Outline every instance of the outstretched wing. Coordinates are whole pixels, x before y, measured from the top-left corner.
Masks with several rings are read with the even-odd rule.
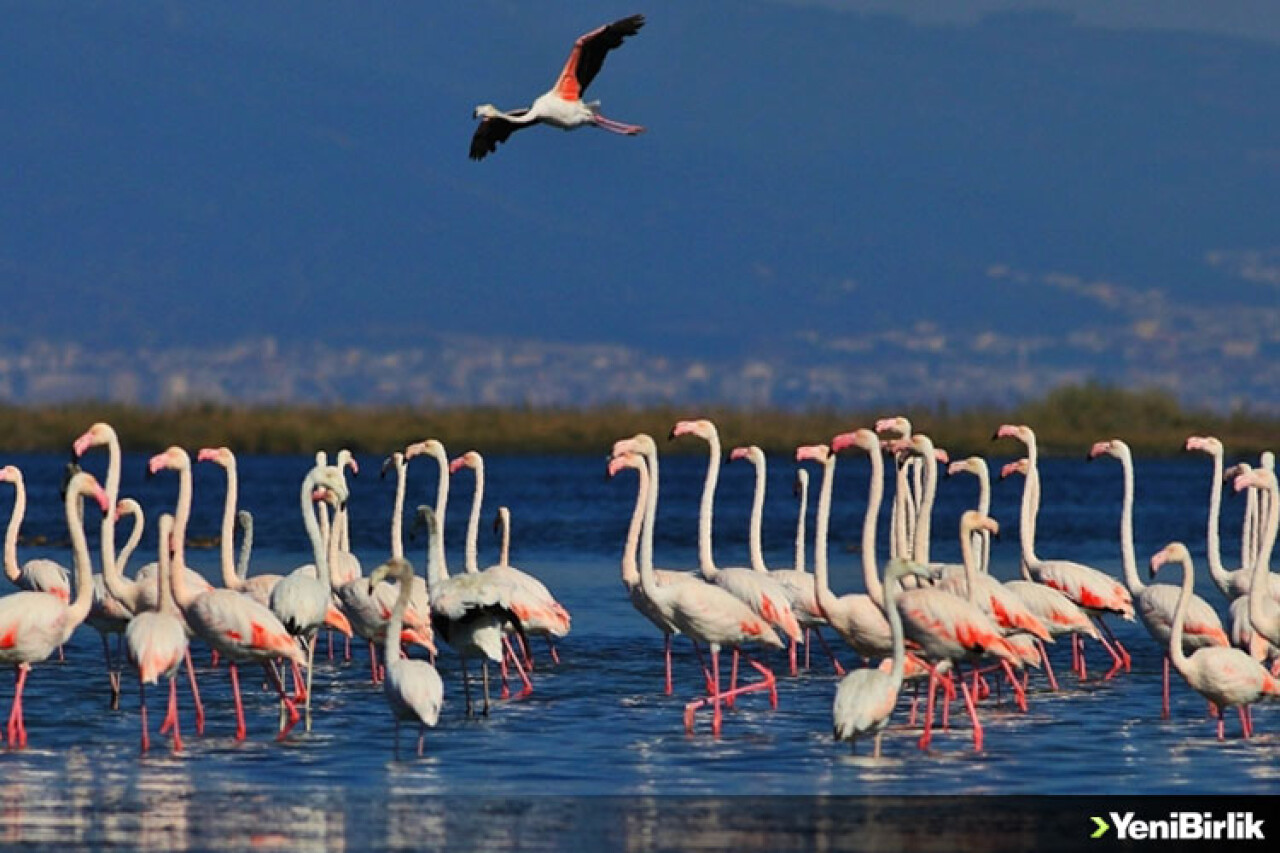
[[[514,131],[538,123],[537,119],[526,122],[516,122],[500,116],[484,118],[476,129],[471,141],[469,157],[474,160],[481,160],[488,154],[494,152],[498,144],[506,141]],[[528,109],[519,109],[511,111],[510,116],[521,116],[527,113]]]
[[[625,38],[638,32],[645,22],[643,15],[636,14],[598,28],[578,38],[557,82],[556,89],[559,95],[567,100],[578,100],[601,69],[606,53],[620,46]]]

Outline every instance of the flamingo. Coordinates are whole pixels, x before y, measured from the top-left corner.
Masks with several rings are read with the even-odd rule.
[[[175,470],[179,477],[178,509],[172,536],[171,588],[173,596],[191,631],[228,659],[236,712],[236,740],[243,740],[247,734],[239,685],[237,661],[260,662],[274,684],[287,712],[288,720],[280,729],[277,739],[283,740],[300,718],[293,700],[286,695],[283,682],[267,664],[280,657],[301,665],[306,659],[294,639],[271,611],[244,594],[223,588],[211,588],[203,592],[189,587],[184,559],[186,517],[189,513],[191,488],[191,466],[189,454],[180,447],[172,446],[148,460],[148,471],[153,475],[162,470]]]
[[[665,696],[673,693],[672,673],[672,637],[681,631],[645,593],[638,567],[636,552],[643,524],[643,543],[640,547],[648,549],[651,567],[654,524],[656,517],[659,466],[656,443],[648,434],[640,433],[630,438],[618,440],[613,446],[610,459],[629,459],[627,467],[645,466],[648,487],[639,492],[622,557],[621,567],[622,579],[633,607],[652,622],[664,635],[665,683],[664,690]],[[660,586],[682,583],[703,583],[694,573],[665,569],[653,569],[655,582]]]
[[[1254,630],[1273,645],[1280,646],[1280,605],[1263,591],[1270,587],[1270,562],[1280,521],[1280,492],[1277,488],[1277,479],[1274,471],[1266,468],[1257,468],[1236,478],[1233,485],[1236,491],[1248,488],[1264,492],[1259,499],[1260,508],[1265,504],[1268,509],[1265,519],[1260,519],[1260,529],[1259,549],[1253,562],[1248,599],[1248,616]]]
[[[72,451],[77,462],[93,447],[107,448],[108,463],[103,485],[110,504],[100,527],[100,546],[103,569],[102,573],[103,583],[110,595],[132,614],[160,608],[160,601],[152,597],[157,594],[158,584],[151,573],[159,570],[159,562],[153,561],[140,568],[131,581],[123,573],[123,561],[118,561],[115,545],[116,518],[122,501],[118,498],[121,473],[121,449],[117,433],[109,423],[99,421],[93,424],[73,442]],[[196,717],[196,732],[203,733],[204,711],[200,696],[194,664],[188,646],[185,661]],[[175,512],[175,529],[181,527],[184,536],[186,521],[190,513],[190,492],[188,488],[184,505],[180,491],[178,507]],[[211,588],[207,580],[194,571],[184,568],[187,584],[192,590],[203,591]],[[140,536],[141,512],[139,507],[137,532]],[[127,548],[120,556],[127,558],[131,552]],[[185,617],[179,610],[178,618],[185,623]]]
[[[1130,592],[1113,578],[1095,568],[1067,560],[1042,560],[1035,554],[1034,545],[1036,516],[1038,512],[1040,483],[1037,465],[1037,445],[1034,431],[1029,426],[1005,424],[999,427],[993,438],[1013,437],[1024,444],[1027,450],[1027,469],[1020,517],[1020,536],[1023,560],[1034,579],[1063,593],[1096,620],[1101,629],[1098,639],[1112,657],[1113,665],[1103,679],[1109,679],[1122,669],[1128,670],[1130,665],[1129,655],[1103,620],[1104,615],[1115,614],[1131,622],[1135,617]],[[1072,651],[1083,660],[1078,645]]]
[[[169,699],[167,712],[161,730],[171,729],[173,734],[173,751],[179,753],[182,749],[177,702],[176,674],[186,657],[188,642],[185,627],[174,613],[175,608],[170,591],[170,543],[174,520],[167,512],[158,519],[159,539],[159,570],[156,574],[158,609],[138,613],[129,622],[124,634],[129,658],[138,672],[141,722],[141,749],[145,754],[150,744],[145,694],[146,684],[156,684],[161,674],[169,678]]]
[[[990,515],[990,471],[985,459],[975,455],[949,463],[946,472],[948,478],[963,473],[969,473],[977,479],[979,484],[978,502],[975,508],[981,515]],[[977,552],[980,573],[990,573],[990,537],[985,530],[976,531],[974,546]]]
[[[803,635],[784,588],[767,574],[743,567],[720,568],[715,565],[712,547],[713,527],[712,514],[720,466],[721,447],[717,429],[710,420],[679,420],[669,434],[672,439],[685,435],[695,435],[708,443],[709,454],[699,513],[698,541],[700,570],[705,580],[723,588],[746,603],[760,616],[779,628],[792,642],[800,642]]]
[[[288,632],[302,643],[306,651],[306,679],[304,713],[305,731],[311,731],[311,697],[315,642],[320,627],[329,622],[329,612],[332,607],[333,585],[330,559],[337,549],[337,537],[331,536],[327,551],[321,539],[313,505],[313,493],[318,489],[322,498],[339,508],[346,501],[348,492],[340,470],[329,466],[314,466],[303,479],[300,491],[300,502],[304,525],[313,548],[314,563],[300,568],[281,579],[271,591],[269,607]],[[339,626],[348,636],[352,631],[344,615]],[[308,567],[319,577],[309,574]]]
[[[874,734],[874,758],[880,758],[882,734],[896,705],[904,676],[906,655],[902,620],[895,604],[901,577],[910,572],[926,580],[930,575],[929,569],[919,564],[898,560],[890,563],[886,568],[884,584],[885,606],[892,635],[892,661],[890,671],[863,667],[844,677],[838,686],[833,705],[833,739],[850,741],[855,750],[858,737]]]
[[[1153,578],[1162,565],[1169,562],[1181,562],[1184,571],[1182,584],[1168,642],[1168,654],[1174,665],[1190,686],[1215,705],[1218,709],[1217,735],[1219,740],[1224,740],[1224,710],[1231,707],[1240,707],[1243,737],[1252,736],[1252,726],[1246,713],[1247,706],[1266,696],[1280,696],[1280,684],[1255,660],[1243,651],[1227,646],[1212,646],[1200,648],[1188,656],[1184,651],[1183,631],[1194,584],[1194,568],[1188,549],[1180,541],[1169,544],[1151,558],[1151,573]]]
[[[936,587],[908,589],[900,594],[897,604],[903,618],[906,636],[921,646],[923,657],[935,661],[973,661],[990,654],[1000,659],[1016,689],[1017,683],[1009,664],[1021,665],[1021,659],[1016,650],[1005,640],[999,627],[975,602],[976,584],[976,561],[972,552],[972,532],[981,527],[998,534],[999,524],[971,509],[961,515],[960,540],[968,596],[963,598]],[[974,699],[966,683],[961,681],[962,692],[973,726],[974,750],[982,750],[983,732],[977,714]],[[931,673],[925,729],[918,744],[925,750],[931,741],[934,699],[938,677]],[[1024,700],[1018,703],[1025,708]]]
[[[1126,586],[1132,598],[1137,615],[1148,632],[1159,645],[1166,647],[1179,601],[1179,589],[1169,584],[1144,584],[1138,575],[1133,536],[1134,473],[1130,448],[1122,439],[1095,442],[1087,458],[1091,460],[1106,455],[1116,459],[1121,463],[1123,475],[1123,495],[1120,528],[1122,567]],[[1187,606],[1183,634],[1184,652],[1190,654],[1200,648],[1229,645],[1228,637],[1216,612],[1206,601],[1193,593]],[[1162,718],[1167,719],[1170,713],[1169,687],[1170,661],[1166,656],[1163,668]]]
[[[805,631],[806,645],[810,630],[816,631],[820,641],[831,659],[837,675],[844,675],[843,668],[823,639],[819,629],[828,623],[822,615],[816,597],[814,579],[803,567],[804,530],[803,525],[804,502],[801,503],[801,516],[798,526],[796,544],[796,561],[793,568],[769,570],[764,560],[761,539],[764,502],[767,478],[767,464],[763,450],[755,445],[734,448],[730,454],[730,462],[745,458],[753,467],[755,480],[749,530],[749,547],[752,570],[764,572],[783,587],[798,622]],[[789,644],[791,675],[797,675],[797,643],[793,641]],[[807,494],[807,471],[804,475],[805,490]]]
[[[722,728],[722,703],[749,692],[768,691],[772,708],[777,706],[776,679],[768,668],[748,657],[748,663],[763,675],[759,682],[720,691],[719,653],[722,646],[738,647],[747,642],[760,642],[775,648],[783,648],[783,643],[770,624],[739,599],[720,587],[700,582],[679,582],[659,585],[652,564],[652,505],[647,494],[650,488],[648,464],[637,464],[634,453],[624,450],[612,456],[608,468],[609,477],[629,466],[637,471],[641,496],[638,501],[646,506],[645,544],[640,553],[639,572],[644,595],[661,616],[690,638],[708,644],[712,654],[712,670],[707,674],[711,697],[691,701],[685,706],[684,719],[686,731],[693,732],[696,711],[710,702],[713,709],[712,731],[718,737]]]
[[[916,457],[896,453],[890,447],[890,442],[885,442],[886,450],[894,454],[896,474],[894,500],[891,509],[891,521],[890,554],[891,558],[914,559],[913,550],[923,488],[923,471]],[[905,415],[878,419],[874,426],[875,433],[897,433],[897,440],[904,442],[911,440],[913,426]]]
[[[398,584],[399,592],[384,636],[386,669],[383,690],[395,721],[395,747],[398,754],[400,724],[402,720],[417,722],[419,729],[416,754],[422,757],[426,727],[436,725],[443,701],[443,683],[435,667],[425,661],[402,657],[399,638],[405,610],[412,594],[414,569],[404,557],[392,557],[389,561],[375,568],[367,581],[370,589],[388,577]],[[438,536],[433,517],[429,524],[429,537]]]
[[[490,104],[481,104],[475,108],[473,117],[481,119],[470,143],[470,158],[478,161],[491,153],[515,131],[541,122],[568,131],[586,125],[592,125],[617,134],[636,135],[644,131],[642,126],[626,124],[607,118],[600,114],[598,101],[584,103],[582,96],[600,70],[608,52],[620,46],[624,39],[635,34],[646,23],[642,14],[621,19],[588,32],[577,39],[565,65],[552,89],[537,98],[530,107],[503,112]]]
[[[68,602],[48,592],[20,591],[0,598],[0,664],[12,664],[15,668],[15,692],[8,723],[7,735],[9,747],[25,747],[28,740],[24,723],[22,694],[31,664],[43,661],[68,640],[76,628],[88,615],[92,597],[92,570],[83,524],[83,498],[92,497],[106,513],[109,503],[105,492],[91,474],[78,471],[70,480],[64,501],[66,517],[72,542],[74,570],[76,579],[75,596]]]
[[[111,709],[117,709],[120,695],[120,672],[112,657],[109,638],[112,634],[122,638],[133,613],[107,589],[103,574],[95,573],[93,577],[93,598],[89,615],[85,621],[101,636],[111,692]],[[126,516],[132,516],[134,520],[128,539],[118,555],[117,560],[122,569],[140,541],[144,528],[144,519],[141,507],[136,500],[126,498],[117,502],[116,521]]]
[[[520,619],[525,634],[542,636],[547,639],[553,661],[558,663],[559,659],[553,640],[565,637],[572,626],[570,614],[555,598],[543,583],[528,573],[509,564],[509,556],[485,569],[483,573],[497,581],[511,585],[510,601],[512,609]],[[467,572],[478,573],[477,544],[479,520],[484,493],[485,477],[483,456],[473,449],[454,459],[449,467],[451,477],[464,467],[471,469],[475,476],[475,486],[465,545],[465,568]],[[526,650],[526,663],[532,669],[532,655]],[[514,627],[508,625],[508,633],[514,632]]]
[[[236,517],[238,496],[238,473],[235,455],[228,447],[202,448],[197,452],[197,462],[211,462],[225,469],[227,482],[220,538],[220,565],[223,584],[225,588],[246,594],[264,606],[268,606],[272,591],[283,576],[279,574],[260,574],[243,578],[236,569],[234,553],[234,526]]]
[[[15,494],[14,503],[6,531],[4,546],[4,571],[9,580],[19,589],[34,592],[43,592],[51,594],[65,602],[70,601],[71,592],[70,581],[66,568],[52,559],[38,558],[30,560],[20,566],[17,557],[17,542],[19,531],[25,516],[26,502],[26,491],[22,472],[14,464],[0,468],[0,481],[14,484]]]

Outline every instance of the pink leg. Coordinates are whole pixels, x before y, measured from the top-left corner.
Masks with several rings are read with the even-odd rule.
[[[955,696],[951,673],[948,673],[942,677],[941,685],[943,689],[943,696],[941,728],[944,732],[949,730],[949,710],[951,702],[954,700]],[[956,679],[961,680],[958,675]]]
[[[735,648],[733,652],[729,690],[727,693],[722,694],[726,707],[733,708],[736,695],[738,675],[739,657],[739,650]]]
[[[1015,694],[1015,701],[1020,711],[1025,713],[1028,709],[1026,697],[1025,693],[1020,682],[1017,678],[1010,663],[1005,659],[1002,663],[1004,671],[1014,690]]]
[[[378,662],[376,646],[374,642],[370,639],[369,645],[372,679],[372,684],[380,684],[383,680],[380,676],[380,667]]]
[[[698,644],[693,642],[694,649],[698,656],[700,664],[703,670],[707,693],[710,695],[718,690],[718,685],[713,685],[711,672],[707,665],[706,661]]]
[[[1162,700],[1162,706],[1161,719],[1170,719],[1170,660],[1167,654],[1163,659],[1163,677]]]
[[[500,694],[501,699],[510,699],[510,690],[508,681],[509,677],[507,663],[508,659],[515,661],[516,655],[508,636],[503,635],[503,655],[500,661],[500,674],[502,686]]]
[[[981,752],[983,743],[983,730],[978,718],[974,701],[965,684],[961,681],[961,689],[964,695],[964,700],[972,721],[973,729],[974,748],[975,752]]]
[[[558,652],[554,643],[548,635],[547,639],[547,643],[550,657],[555,665],[560,665],[560,659]]]
[[[644,131],[643,126],[631,125],[607,118],[598,114],[594,118],[594,122],[598,127],[611,132],[626,135],[635,135]]]
[[[845,675],[845,670],[828,644],[820,630],[815,630],[814,633],[817,637],[819,642],[832,662],[836,675],[841,676]],[[806,669],[807,666],[808,644],[806,644]]]
[[[1102,632],[1102,641],[1104,646],[1113,657],[1113,667],[1103,679],[1107,680],[1114,676],[1122,667],[1126,673],[1130,671],[1131,663],[1130,655],[1102,618],[1098,617],[1096,621]]]
[[[229,661],[229,670],[233,691],[237,725],[235,737],[237,741],[244,740],[247,734],[239,685],[237,664],[233,661]]]
[[[1046,648],[1043,641],[1037,640],[1037,644],[1039,648],[1044,668],[1051,687],[1051,691],[1058,692],[1059,688]]]
[[[189,649],[185,653],[185,662],[188,674],[190,687],[196,712],[196,730],[197,734],[203,734],[204,730],[205,716],[203,705],[200,696],[193,663]]]
[[[794,677],[798,675],[798,643],[793,639],[789,645],[789,657],[790,675]],[[807,645],[806,652],[807,654]]]
[[[173,751],[176,753],[182,751],[182,744],[178,713],[176,678],[170,677],[169,681],[170,685],[168,710],[166,717],[172,719],[173,743]]]
[[[713,694],[713,734],[719,737],[721,730],[722,722],[722,718],[718,661],[719,659],[719,649],[713,649],[712,654],[712,668],[713,678],[716,688]]]
[[[1242,736],[1245,738],[1251,738],[1253,731],[1248,706],[1240,705],[1238,710],[1242,728]]]
[[[673,691],[672,676],[672,634],[664,634],[665,679],[665,695],[671,696]]]
[[[524,685],[516,698],[524,698],[532,694],[533,690],[532,684],[518,657],[513,657],[512,661]]]
[[[1218,709],[1217,735],[1217,739],[1222,742],[1225,738],[1225,734],[1224,730],[1225,724],[1225,716],[1222,712],[1222,709]]]
[[[300,702],[305,701],[308,697],[305,685],[305,680],[301,673],[299,665],[295,660],[291,664],[294,686],[294,698],[295,702]]]
[[[276,739],[280,741],[285,739],[291,730],[301,718],[294,702],[287,694],[283,681],[273,668],[264,663],[263,667],[269,678],[273,682],[281,701],[285,707],[288,715],[288,719],[279,732]]]
[[[532,672],[534,669],[534,661],[532,655],[531,648],[524,637],[517,635],[517,641],[520,647],[520,651],[527,671]]]
[[[145,696],[145,683],[139,678],[140,702],[141,736],[141,752],[145,754],[149,749],[148,717]]]
[[[931,668],[930,674],[925,716],[924,730],[917,744],[920,751],[926,751],[931,743],[932,731],[932,725],[934,716],[936,691],[939,677],[935,669]]]

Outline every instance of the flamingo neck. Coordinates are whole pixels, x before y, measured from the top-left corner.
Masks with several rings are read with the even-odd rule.
[[[1210,575],[1216,585],[1225,594],[1230,595],[1231,577],[1222,564],[1220,544],[1220,518],[1223,465],[1222,453],[1211,453],[1213,464],[1213,478],[1211,482],[1207,528],[1207,562]]]
[[[500,542],[499,565],[504,566],[509,566],[510,540],[510,516],[509,511],[505,506],[499,508]],[[632,552],[633,563],[634,561],[634,546]]]
[[[189,465],[183,465],[178,469],[179,481],[179,487],[173,532],[172,557],[174,565],[180,569],[185,569],[185,534],[189,520],[192,500],[192,477]]]
[[[1170,632],[1168,656],[1178,672],[1185,672],[1188,665],[1188,659],[1183,649],[1183,639],[1185,620],[1193,592],[1194,580],[1194,571],[1189,555],[1181,560],[1184,573]]]
[[[1120,538],[1122,558],[1122,567],[1126,584],[1131,595],[1137,597],[1145,588],[1137,570],[1133,533],[1134,477],[1132,460],[1126,452],[1120,458],[1123,474],[1124,487],[1120,527]]]
[[[837,605],[837,599],[829,587],[828,564],[827,558],[830,509],[836,459],[835,454],[830,454],[823,464],[823,472],[816,512],[815,527],[814,569],[815,594],[820,609],[829,616]]]
[[[800,480],[799,493],[799,501],[794,554],[794,569],[802,573],[806,571],[805,538],[808,490],[808,481],[807,476]]]
[[[116,573],[122,577],[128,562],[140,541],[144,525],[141,510],[137,509],[132,512],[133,520],[133,526],[125,544],[116,557]],[[105,583],[106,569],[106,564],[104,560],[103,571]]]
[[[319,522],[317,519],[318,509],[312,496],[315,485],[315,469],[304,478],[300,490],[300,509],[305,530],[312,548],[314,562],[317,568],[317,577],[328,587],[331,581],[326,549],[332,550],[336,537],[330,536],[326,542],[322,534]]]
[[[244,581],[236,573],[234,549],[234,527],[236,507],[238,499],[238,478],[235,464],[233,460],[226,468],[227,478],[227,486],[221,528],[220,555],[221,570],[224,587],[238,591],[244,589]]]
[[[896,604],[897,594],[901,585],[900,578],[893,576],[886,579],[884,595],[884,610],[891,629],[892,653],[892,663],[889,675],[895,689],[900,688],[903,680],[905,667],[905,650],[904,631],[900,613]]]
[[[766,485],[766,463],[762,457],[757,464],[753,459],[755,482],[750,520],[749,539],[749,546],[751,563],[753,570],[764,573],[768,571],[763,557],[762,540],[762,519]]]
[[[925,447],[927,452],[921,456],[918,463],[922,469],[922,482],[920,486],[920,500],[917,510],[912,557],[914,561],[927,565],[930,561],[931,517],[936,495],[937,477],[937,460],[932,444],[926,442]]]
[[[960,534],[960,548],[966,586],[965,600],[972,604],[977,604],[976,586],[977,566],[977,559],[973,544],[973,534],[978,528],[962,524]]]
[[[11,582],[18,583],[20,576],[20,570],[17,557],[17,541],[20,529],[25,513],[26,502],[25,485],[20,474],[13,482],[15,489],[15,496],[10,518],[6,530],[4,549],[4,572]]]
[[[653,565],[652,536],[654,503],[651,498],[654,491],[651,475],[647,464],[637,467],[638,481],[637,506],[645,506],[643,542],[641,547],[638,571],[640,585],[644,595],[652,601],[660,594]],[[631,531],[629,531],[629,543]]]
[[[406,489],[406,473],[407,465],[402,458],[394,462],[396,470],[396,485],[391,522],[390,537],[391,556],[400,558],[404,558],[404,552],[402,526],[402,520]]]
[[[84,495],[75,490],[69,490],[65,502],[65,510],[72,546],[76,587],[74,596],[69,605],[69,620],[64,629],[69,637],[72,630],[86,619],[91,607],[93,594],[92,568],[84,526],[83,509]]]
[[[714,578],[718,570],[714,563],[712,547],[713,523],[713,509],[715,493],[718,481],[721,448],[718,434],[713,430],[707,437],[709,450],[707,471],[705,476],[699,512],[698,546],[699,550],[699,566],[704,577],[709,580]]]
[[[242,535],[240,555],[236,568],[236,575],[242,583],[247,577],[248,564],[252,553],[253,533],[252,516],[246,511],[242,518]]]
[[[621,561],[621,569],[622,581],[629,590],[639,585],[641,580],[637,560],[637,553],[641,532],[647,513],[648,474],[644,464],[636,467],[639,477],[640,487],[637,493],[636,502],[629,525]]]
[[[158,548],[157,581],[157,612],[170,611],[174,605],[171,589],[170,574],[172,570],[169,550],[165,544],[172,533],[172,517],[163,517],[158,526],[160,547]]]
[[[116,562],[115,539],[116,513],[121,473],[121,453],[118,437],[113,428],[108,428],[107,439],[108,464],[104,487],[108,500],[108,506],[100,526],[100,546],[104,577],[104,584],[108,565]]]
[[[911,498],[910,493],[910,484],[907,467],[908,459],[895,456],[895,490],[893,503],[891,509],[891,557],[905,559],[910,556],[909,523]]]
[[[477,462],[474,468],[475,476],[475,484],[465,543],[465,570],[469,573],[478,573],[478,531],[484,493],[484,468],[482,462]]]
[[[384,656],[385,664],[389,669],[393,669],[400,664],[401,646],[401,634],[403,630],[404,617],[412,592],[413,583],[412,572],[398,573],[399,591],[384,633]]]
[[[438,569],[441,580],[449,577],[444,544],[446,515],[450,481],[450,475],[447,455],[443,452],[433,453],[438,464],[439,474],[435,511],[438,530],[437,535],[431,537],[432,541],[432,554],[438,554],[439,565]]]
[[[880,580],[876,554],[876,539],[878,519],[883,497],[884,483],[884,469],[883,456],[878,447],[874,445],[869,453],[871,473],[868,491],[868,503],[864,514],[861,545],[864,580],[868,596],[879,606],[885,606],[884,597],[884,590]]]
[[[990,500],[991,492],[989,472],[985,462],[977,466],[976,473],[979,483],[978,513],[985,516],[990,516]],[[984,529],[976,532],[971,538],[975,540],[975,546],[978,550],[979,571],[986,573],[990,573],[990,548],[991,540],[990,533]]]
[[[1038,470],[1030,461],[1031,455],[1025,477],[1020,516],[1019,535],[1022,555],[1022,569],[1027,580],[1031,580],[1030,571],[1040,568],[1041,562],[1035,554],[1036,516],[1038,512],[1039,496]]]
[[[1276,481],[1272,479],[1265,502],[1269,506],[1257,556],[1252,565],[1251,572],[1248,607],[1250,621],[1255,625],[1264,624],[1267,620],[1264,604],[1270,590],[1270,561],[1277,536],[1277,530],[1280,514],[1277,510],[1277,496]]]

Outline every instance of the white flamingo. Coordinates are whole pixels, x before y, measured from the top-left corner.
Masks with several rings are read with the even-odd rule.
[[[24,479],[21,471],[14,464],[0,468],[0,482],[8,482],[13,484],[15,491],[14,503],[6,530],[4,545],[4,571],[9,580],[20,590],[48,593],[68,603],[71,595],[70,579],[66,568],[53,560],[45,558],[31,559],[20,566],[17,556],[17,542],[20,529],[24,519],[27,499]]]
[[[371,589],[386,578],[396,582],[398,593],[384,636],[384,655],[386,669],[383,690],[395,721],[395,746],[398,753],[400,722],[405,721],[418,723],[417,755],[423,754],[426,727],[434,727],[438,720],[443,700],[443,683],[436,669],[428,662],[409,658],[402,655],[399,638],[405,610],[412,594],[414,569],[404,557],[392,557],[389,561],[375,568],[367,582]],[[432,523],[429,535],[433,537],[439,534]]]
[[[599,102],[583,102],[582,96],[600,70],[607,52],[621,45],[624,39],[636,33],[645,24],[643,15],[632,15],[588,32],[577,39],[568,59],[552,89],[537,98],[530,107],[503,112],[489,103],[475,107],[474,117],[481,120],[471,140],[470,159],[481,160],[518,129],[540,123],[566,130],[591,125],[617,134],[634,135],[643,132],[643,127],[621,123],[604,117],[599,111]]]
[[[92,571],[83,524],[83,499],[93,497],[105,513],[109,506],[106,494],[90,473],[78,472],[70,479],[64,501],[66,518],[72,543],[74,569],[76,580],[75,596],[69,602],[47,592],[20,591],[0,598],[0,664],[15,666],[15,691],[7,728],[9,747],[25,747],[27,742],[22,699],[26,678],[32,664],[46,660],[56,649],[66,643],[76,628],[88,616],[92,595]]]
[[[681,632],[693,639],[710,645],[712,660],[711,672],[706,674],[711,696],[686,703],[684,718],[686,731],[693,732],[696,711],[710,703],[713,710],[712,732],[719,736],[722,726],[721,705],[745,693],[767,690],[772,708],[777,705],[776,680],[768,668],[748,657],[748,662],[763,675],[761,681],[724,691],[720,690],[719,653],[722,646],[737,647],[749,642],[759,642],[780,649],[784,645],[771,626],[743,602],[720,587],[701,582],[679,582],[659,585],[652,564],[652,511],[647,509],[647,528],[639,562],[639,572],[644,594],[655,608]],[[610,477],[626,467],[635,468],[639,477],[639,488],[642,495],[650,489],[648,466],[634,464],[629,451],[614,454],[609,464]],[[644,502],[647,508],[651,506],[646,495]]]

